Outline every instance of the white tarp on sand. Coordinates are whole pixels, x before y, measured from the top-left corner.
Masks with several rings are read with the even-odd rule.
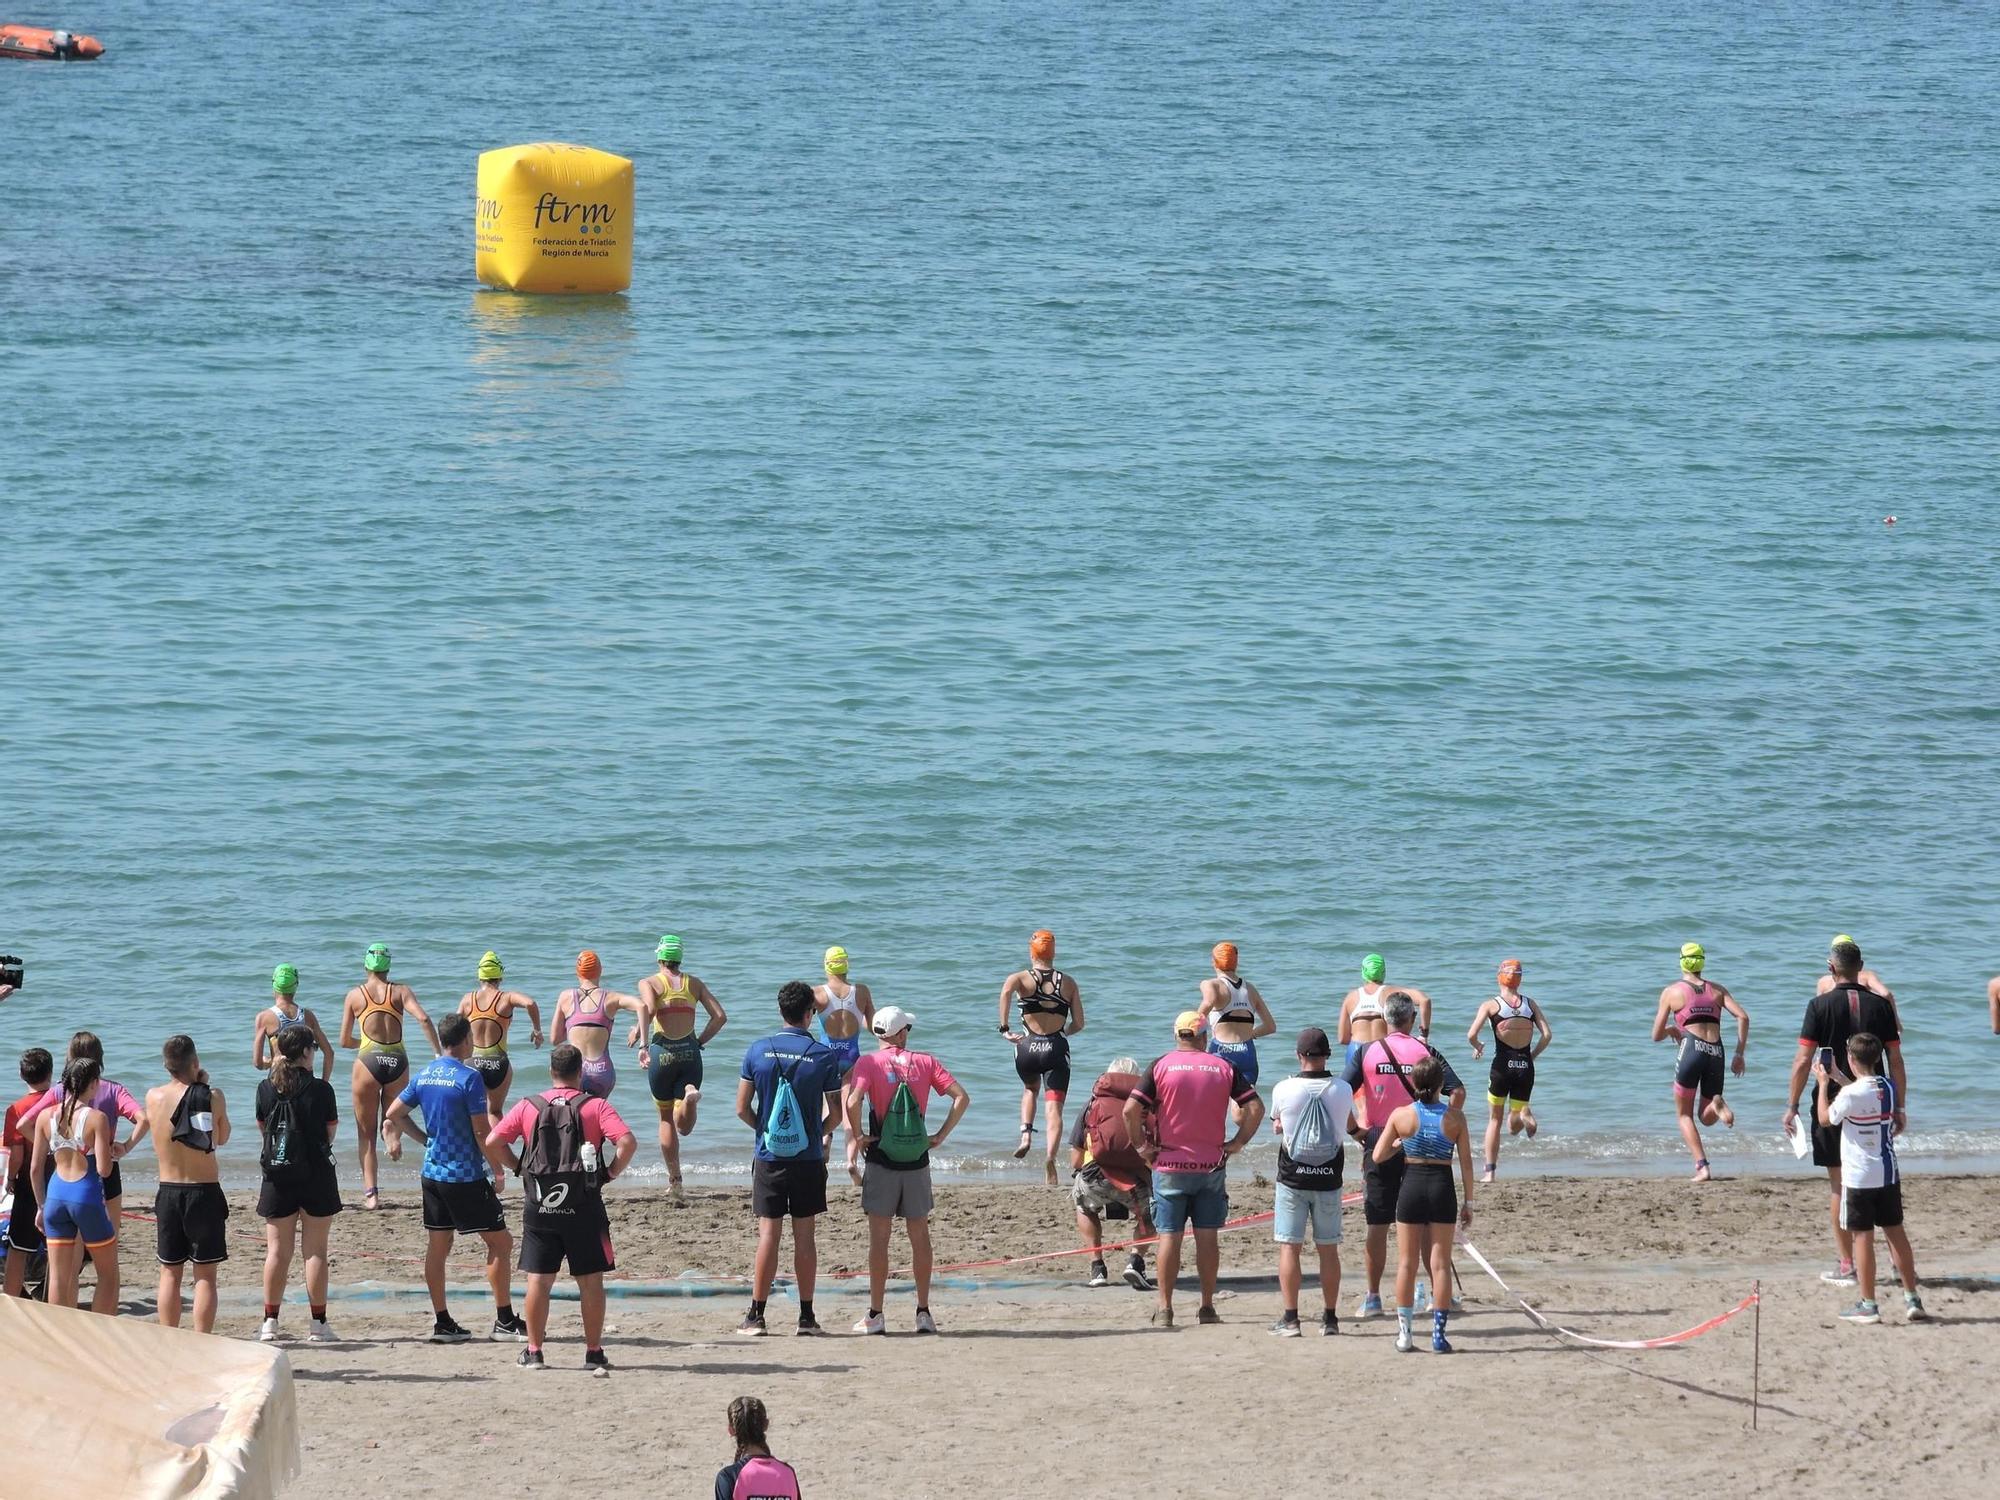
[[[131,1318],[109,1318],[0,1296],[0,1366],[6,1377],[6,1426],[16,1440],[3,1485],[8,1500],[73,1500],[83,1495],[138,1500],[264,1500],[278,1495],[298,1469],[296,1408],[291,1370],[283,1353],[265,1346],[166,1328]]]

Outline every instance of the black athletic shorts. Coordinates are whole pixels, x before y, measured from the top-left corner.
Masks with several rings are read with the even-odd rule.
[[[114,1161],[110,1173],[103,1179],[104,1197],[108,1201],[123,1197],[122,1162]]]
[[[1031,1032],[1016,1043],[1016,1070],[1024,1088],[1060,1098],[1067,1095],[1070,1084],[1070,1050],[1068,1037],[1060,1032],[1047,1036]]]
[[[1370,1226],[1385,1226],[1395,1223],[1398,1199],[1405,1173],[1406,1159],[1399,1150],[1387,1162],[1378,1163],[1374,1158],[1373,1149],[1382,1132],[1382,1126],[1371,1126],[1366,1133],[1363,1148],[1364,1223]]]
[[[477,1053],[466,1059],[467,1065],[480,1075],[483,1086],[490,1091],[498,1089],[508,1081],[513,1070],[510,1056],[503,1050],[493,1054],[483,1056]]]
[[[827,1166],[824,1160],[767,1161],[758,1159],[753,1162],[753,1204],[755,1216],[761,1219],[798,1218],[813,1217],[826,1211]]]
[[[1843,1187],[1841,1199],[1841,1224],[1844,1229],[1856,1232],[1872,1232],[1877,1229],[1900,1228],[1904,1222],[1901,1186],[1898,1182],[1875,1188]]]
[[[157,1188],[155,1204],[157,1259],[164,1265],[180,1265],[191,1262],[197,1265],[217,1264],[228,1260],[227,1239],[228,1201],[219,1183],[184,1184],[164,1183]]]
[[[652,1032],[648,1042],[650,1058],[648,1073],[649,1090],[663,1119],[669,1118],[689,1087],[699,1087],[703,1079],[703,1053],[695,1035],[670,1040],[658,1032]]]
[[[7,1239],[8,1246],[14,1251],[30,1254],[42,1251],[45,1247],[44,1234],[35,1222],[38,1206],[31,1177],[23,1180],[15,1190]]]
[[[554,1275],[562,1270],[566,1261],[572,1277],[603,1273],[615,1269],[615,1259],[608,1229],[579,1226],[568,1229],[523,1228],[518,1268],[524,1273]]]
[[[1489,1070],[1488,1104],[1525,1104],[1531,1099],[1535,1078],[1535,1066],[1530,1050],[1501,1047]]]
[[[1713,1043],[1691,1035],[1684,1035],[1677,1055],[1674,1087],[1679,1096],[1699,1096],[1703,1100],[1723,1095],[1725,1088],[1726,1074],[1725,1051],[1721,1043]]]
[[[1445,1225],[1455,1223],[1458,1213],[1456,1188],[1450,1162],[1407,1162],[1398,1194],[1394,1217],[1397,1224],[1428,1225]]]
[[[256,1210],[260,1217],[269,1220],[285,1220],[299,1213],[318,1218],[330,1217],[341,1212],[342,1204],[336,1169],[330,1160],[301,1182],[279,1182],[266,1177],[262,1184]]]
[[[466,1183],[437,1181],[427,1177],[422,1179],[422,1216],[425,1229],[432,1232],[454,1232],[462,1234],[480,1234],[505,1229],[504,1213],[490,1179],[483,1176],[477,1181]]]

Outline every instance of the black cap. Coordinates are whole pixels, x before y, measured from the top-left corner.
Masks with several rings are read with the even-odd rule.
[[[1323,1058],[1330,1057],[1331,1047],[1326,1031],[1318,1027],[1309,1026],[1301,1030],[1298,1035],[1295,1054],[1303,1058]]]

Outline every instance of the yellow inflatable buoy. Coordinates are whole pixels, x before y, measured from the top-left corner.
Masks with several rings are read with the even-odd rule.
[[[590,147],[559,143],[537,143],[484,152],[478,159],[475,241],[477,278],[488,286],[535,293],[611,293],[627,290],[632,278],[633,162]]]

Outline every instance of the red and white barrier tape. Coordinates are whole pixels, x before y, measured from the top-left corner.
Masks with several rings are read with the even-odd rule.
[[[1639,1340],[1608,1340],[1591,1337],[1553,1323],[1510,1287],[1471,1241],[1460,1239],[1459,1244],[1500,1288],[1519,1305],[1538,1326],[1553,1334],[1589,1346],[1608,1349],[1641,1350],[1677,1346],[1711,1331],[1757,1305],[1761,1296],[1755,1292],[1746,1296],[1734,1307],[1692,1328],[1674,1334]]]

